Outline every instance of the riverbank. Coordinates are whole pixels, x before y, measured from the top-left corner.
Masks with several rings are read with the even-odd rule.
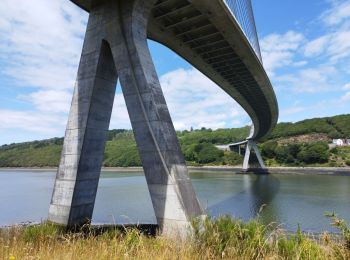
[[[321,236],[310,236],[298,231],[294,234],[287,234],[272,225],[263,225],[257,220],[252,220],[246,223],[227,217],[221,217],[214,220],[208,219],[203,222],[194,221],[191,235],[184,239],[173,237],[168,238],[143,232],[135,228],[115,229],[100,231],[89,229],[74,233],[50,224],[42,224],[34,226],[0,229],[0,255],[4,259],[220,259],[346,259],[350,258],[350,251],[345,239],[340,239],[326,233]]]
[[[267,169],[268,173],[275,174],[298,174],[303,175],[307,174],[314,175],[327,175],[346,176],[350,176],[350,167],[268,167]],[[188,166],[189,172],[197,172],[201,171],[210,172],[221,172],[242,173],[242,168],[239,166]],[[56,171],[58,167],[38,167],[24,168],[0,167],[0,171],[40,171],[44,172],[49,171]],[[103,167],[101,171],[108,172],[142,172],[144,168],[140,167]]]
[[[350,176],[350,167],[345,167],[341,168],[335,167],[267,167],[267,173],[274,174],[285,174],[316,175],[327,175],[346,176]],[[214,166],[192,167],[190,165],[189,170],[193,172],[198,171],[219,172],[227,172],[242,173],[242,167],[218,166]],[[254,170],[259,172],[259,169]]]

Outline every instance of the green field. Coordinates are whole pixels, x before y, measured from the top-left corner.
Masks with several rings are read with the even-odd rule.
[[[350,115],[340,115],[332,117],[309,119],[294,123],[279,123],[269,137],[264,140],[259,144],[264,158],[268,166],[350,166],[350,147],[345,147],[329,149],[328,144],[334,138],[350,138]],[[190,131],[178,131],[177,135],[184,155],[188,165],[239,165],[244,158],[237,153],[218,150],[214,145],[226,144],[243,140],[248,135],[249,127],[241,127],[243,128],[223,129],[213,130],[204,128]],[[0,167],[33,167],[54,166],[58,165],[63,142],[63,138],[54,138],[46,140],[6,145],[0,146]],[[120,167],[141,166],[141,163],[132,130],[109,130],[104,157],[103,166],[110,167]]]

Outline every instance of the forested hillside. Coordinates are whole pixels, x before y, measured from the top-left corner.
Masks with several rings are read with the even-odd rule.
[[[350,147],[329,149],[328,144],[334,138],[350,138],[350,115],[340,115],[332,117],[311,119],[293,123],[279,123],[270,136],[259,144],[263,155],[268,165],[310,165],[341,166],[350,165]],[[178,131],[177,133],[184,156],[189,165],[236,165],[242,162],[242,156],[236,153],[218,150],[214,145],[225,144],[243,140],[248,135],[249,127],[241,127],[243,128],[223,129],[213,130],[204,128],[191,131]],[[0,167],[30,167],[57,166],[62,148],[63,138],[55,138],[46,140],[0,146]],[[123,166],[140,166],[141,164],[132,130],[109,130],[104,157],[103,165],[109,167]]]

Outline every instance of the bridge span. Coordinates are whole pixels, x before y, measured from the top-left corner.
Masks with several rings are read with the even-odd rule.
[[[107,131],[109,124],[117,79],[119,78],[133,129],[158,223],[163,233],[183,232],[188,225],[190,219],[204,214],[193,189],[184,160],[151,57],[146,39],[152,39],[165,45],[178,54],[213,81],[241,105],[251,117],[254,126],[248,138],[250,145],[269,134],[276,124],[278,116],[278,107],[275,94],[268,77],[263,67],[250,0],[71,0],[90,13],[66,132],[64,144],[49,211],[49,221],[70,226],[83,224],[91,220],[100,172]]]

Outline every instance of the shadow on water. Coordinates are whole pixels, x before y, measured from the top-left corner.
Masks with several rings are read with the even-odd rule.
[[[233,215],[235,217],[241,218],[246,221],[252,218],[259,216],[264,223],[270,223],[276,221],[278,214],[276,205],[274,205],[273,201],[280,189],[280,181],[274,176],[270,174],[248,174],[243,176],[243,191],[240,192],[216,204],[209,207],[208,210],[213,216],[217,216],[225,214]]]

